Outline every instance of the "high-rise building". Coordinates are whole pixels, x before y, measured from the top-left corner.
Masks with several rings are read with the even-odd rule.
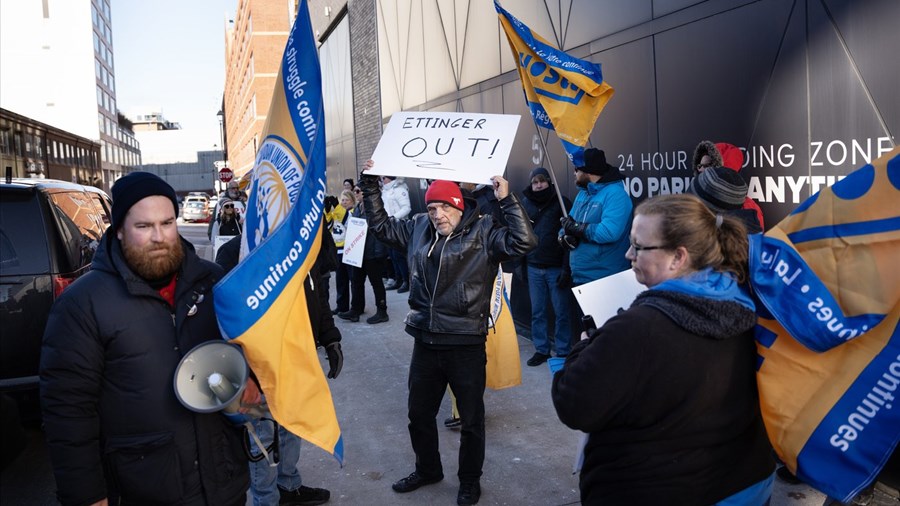
[[[88,179],[107,189],[121,175],[140,163],[140,149],[126,121],[122,121],[117,109],[112,37],[112,21],[109,0],[74,0],[63,2],[51,2],[44,0],[1,0],[0,5],[0,107],[42,123],[100,143],[100,162]],[[81,172],[56,165],[54,169],[43,176],[66,180],[82,180]],[[40,152],[46,157],[53,153],[53,145],[46,145],[46,138],[41,138]]]
[[[238,0],[234,23],[227,22],[225,32],[225,75],[224,108],[226,149],[229,165],[236,177],[240,177],[252,169],[261,133],[266,120],[287,36],[296,14],[298,1],[289,2],[265,0]]]

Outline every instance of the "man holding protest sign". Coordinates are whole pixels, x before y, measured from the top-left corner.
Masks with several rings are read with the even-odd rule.
[[[479,216],[474,199],[464,199],[457,185],[449,181],[434,181],[425,194],[428,212],[405,220],[390,219],[385,210],[376,176],[363,173],[359,184],[363,192],[370,231],[390,246],[407,252],[410,289],[406,331],[416,339],[410,365],[408,410],[410,438],[416,457],[416,470],[391,486],[397,493],[405,493],[442,480],[443,474],[439,452],[436,417],[448,383],[456,395],[462,421],[458,475],[460,482],[457,504],[476,504],[480,497],[480,483],[485,449],[484,394],[486,378],[486,340],[491,291],[500,262],[524,255],[536,246],[537,242],[524,209],[501,176],[491,178],[507,226],[501,225],[490,216]],[[366,163],[367,170],[375,165],[371,160]]]

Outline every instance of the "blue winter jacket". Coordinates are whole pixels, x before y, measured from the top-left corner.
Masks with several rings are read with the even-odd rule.
[[[624,257],[629,247],[633,205],[621,179],[608,182],[589,183],[586,188],[581,189],[576,197],[569,215],[578,222],[586,224],[585,235],[576,249],[570,252],[570,261],[573,283],[579,285],[617,273],[629,268],[631,263]]]

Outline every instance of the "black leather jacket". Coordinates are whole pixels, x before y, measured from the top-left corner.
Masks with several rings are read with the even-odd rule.
[[[434,253],[441,252],[437,272],[425,273],[429,269],[428,254],[439,237],[427,214],[417,214],[410,219],[398,220],[387,216],[377,185],[375,188],[363,187],[369,228],[378,238],[392,247],[406,251],[410,274],[409,311],[405,321],[409,327],[432,334],[470,335],[472,344],[483,342],[487,333],[491,292],[500,262],[522,256],[535,247],[538,242],[523,208],[513,193],[500,201],[500,207],[508,226],[502,226],[489,216],[479,215],[474,199],[466,199],[466,206],[460,224],[447,238],[443,249],[434,248]],[[433,289],[427,281],[433,279]]]

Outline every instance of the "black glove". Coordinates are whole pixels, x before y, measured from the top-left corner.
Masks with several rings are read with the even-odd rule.
[[[324,346],[329,364],[329,371],[326,378],[334,379],[339,375],[342,369],[343,361],[343,353],[339,342],[334,342]]]
[[[563,269],[557,277],[556,282],[558,288],[565,289],[570,289],[573,285],[573,281],[572,276],[570,271]]]
[[[323,204],[325,212],[330,213],[339,203],[337,197],[330,195],[325,197]]]
[[[379,185],[380,176],[373,175],[360,172],[358,186],[365,194],[367,191],[372,192],[380,190]]]
[[[580,243],[580,241],[578,237],[570,235],[558,235],[558,241],[559,245],[565,249],[570,251],[576,249]]]
[[[579,223],[569,216],[567,216],[560,219],[561,225],[566,235],[574,236],[580,239],[584,237],[586,225],[585,223]]]

